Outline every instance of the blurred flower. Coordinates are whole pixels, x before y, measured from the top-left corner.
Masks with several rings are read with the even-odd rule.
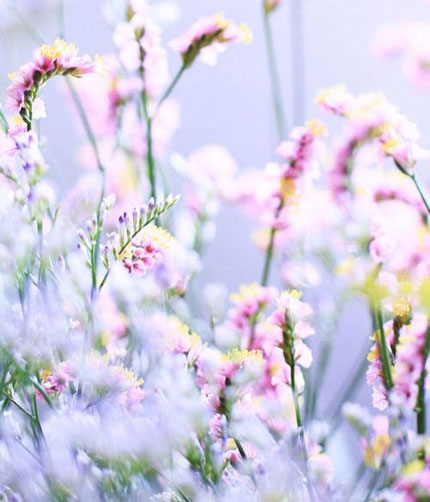
[[[223,49],[223,44],[236,41],[245,42],[249,42],[251,38],[249,29],[245,26],[237,26],[233,21],[227,20],[226,20],[221,13],[215,15],[201,18],[195,23],[182,35],[171,42],[171,47],[180,53],[182,57],[184,67],[190,67],[199,55],[205,63],[213,65],[216,62],[217,56]]]

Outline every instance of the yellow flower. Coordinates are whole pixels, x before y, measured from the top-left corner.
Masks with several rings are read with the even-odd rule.
[[[424,470],[425,465],[423,461],[419,460],[415,460],[406,465],[402,470],[402,474],[406,476],[417,474]]]
[[[366,448],[364,454],[364,461],[366,465],[376,468],[380,467],[381,459],[390,443],[390,438],[388,434],[380,434],[376,436],[376,437],[372,445]]]
[[[305,125],[314,136],[323,136],[327,131],[326,127],[322,122],[317,119],[311,119],[307,121]]]
[[[253,350],[249,351],[246,349],[241,349],[235,348],[224,354],[222,358],[224,362],[230,361],[234,364],[238,364],[239,365],[248,362],[255,364],[263,364],[264,362],[263,357],[261,351],[257,350]]]
[[[338,275],[346,275],[352,272],[354,269],[355,260],[354,257],[348,257],[336,265],[335,269],[335,273]]]
[[[52,46],[45,44],[40,47],[39,52],[40,54],[48,59],[53,60],[61,57],[66,54],[70,56],[75,56],[79,53],[76,47],[73,43],[67,43],[62,39],[56,39]]]
[[[242,24],[238,26],[239,34],[239,39],[242,43],[246,43],[247,44],[251,43],[253,38],[252,33],[250,29],[247,25],[243,24]]]
[[[247,285],[240,285],[238,293],[234,293],[230,295],[230,300],[234,303],[240,303],[245,300],[250,299],[256,298],[259,294],[262,287],[255,282]]]

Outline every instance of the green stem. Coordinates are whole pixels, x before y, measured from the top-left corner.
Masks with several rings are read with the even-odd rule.
[[[146,141],[147,151],[146,155],[147,171],[148,177],[150,184],[150,193],[151,197],[156,198],[156,185],[155,164],[153,154],[152,122],[152,118],[149,114],[147,96],[145,91],[143,91],[141,97],[142,95],[142,104],[145,118],[146,122]]]
[[[64,0],[59,0],[58,14],[59,26],[59,37],[63,39],[65,38],[65,9]]]
[[[1,394],[5,397],[6,402],[8,401],[12,403],[29,418],[34,421],[35,417],[22,406],[15,400],[10,396],[2,391],[1,390]]]
[[[281,96],[281,89],[279,76],[274,51],[274,47],[272,31],[269,16],[270,14],[263,10],[263,22],[268,64],[272,90],[272,97],[277,129],[278,137],[279,141],[282,141],[285,137],[285,120]]]
[[[286,325],[283,330],[283,353],[285,362],[290,366],[290,378],[291,388],[295,412],[295,414],[302,452],[306,477],[308,478],[308,454],[307,450],[303,424],[296,386],[295,371],[294,329],[291,325],[287,316],[285,318]],[[311,482],[307,478],[307,488],[311,502],[315,501],[314,489]]]
[[[245,451],[239,439],[235,438],[234,437],[234,442],[243,460],[247,460],[248,459]]]
[[[276,228],[272,227],[270,231],[269,243],[266,252],[261,283],[262,286],[267,286],[269,277],[270,269],[273,257],[274,245],[274,241],[276,233]]]
[[[1,104],[0,107],[0,125],[4,132],[7,132],[9,127],[8,124],[7,120],[1,107]]]
[[[290,365],[291,385],[297,425],[299,432],[299,434],[305,469],[306,474],[308,478],[308,453],[306,443],[304,432],[304,428],[301,416],[300,406],[297,393],[295,379],[295,366],[294,357],[292,357],[292,361]],[[314,489],[311,482],[307,479],[307,484],[306,484],[308,492],[311,502],[315,502],[315,498]],[[293,352],[291,356],[294,356]]]
[[[88,118],[86,111],[78,94],[72,82],[69,77],[66,77],[66,82],[75,106],[91,146],[94,154],[97,166],[102,178],[100,195],[96,211],[97,230],[95,239],[92,245],[90,253],[91,263],[91,302],[95,299],[97,292],[97,274],[99,258],[100,241],[101,233],[101,206],[105,195],[106,187],[106,174],[105,169],[102,163],[96,138]]]
[[[378,350],[380,354],[382,364],[383,376],[386,389],[389,391],[393,388],[393,381],[391,371],[391,366],[390,357],[384,330],[383,323],[382,314],[380,306],[376,305],[374,308],[374,312],[377,328],[377,340]]]
[[[412,180],[413,181],[422,200],[424,204],[429,215],[430,215],[430,204],[427,197],[421,184],[417,178],[415,173],[414,173],[410,175],[409,175]]]
[[[186,64],[183,64],[166,90],[163,95],[160,99],[155,109],[155,111],[152,117],[154,119],[163,103],[170,95],[176,86],[186,68]]]
[[[419,389],[416,408],[417,432],[420,435],[426,435],[426,414],[425,391],[425,382],[427,374],[426,370],[426,366],[427,360],[429,356],[430,350],[430,326],[428,326],[426,332],[425,344],[423,354],[423,367],[420,378],[418,384]]]
[[[401,165],[398,161],[394,159],[394,162],[396,166],[402,173],[410,178],[413,182],[424,204],[429,215],[430,215],[430,204],[423,188],[420,182],[417,177],[415,172],[411,172],[409,171]]]

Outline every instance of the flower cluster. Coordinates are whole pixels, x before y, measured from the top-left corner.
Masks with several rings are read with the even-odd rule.
[[[324,127],[318,120],[309,120],[305,126],[293,128],[287,140],[282,142],[277,149],[277,153],[282,160],[282,163],[269,163],[263,171],[251,171],[239,176],[235,183],[226,189],[224,194],[227,199],[240,204],[250,211],[252,215],[256,215],[265,226],[280,229],[284,229],[290,225],[294,219],[295,212],[292,207],[297,206],[305,188],[316,174],[322,153],[321,144],[318,139],[325,131]]]
[[[153,20],[151,14],[151,7],[149,3],[135,1],[130,3],[126,22],[120,23],[116,28],[114,35],[114,42],[119,51],[119,57],[120,61],[128,71],[133,72],[139,71],[143,74],[144,87],[149,96],[154,97],[158,96],[166,85],[168,81],[169,77],[166,52],[162,46],[160,30]]]
[[[208,64],[214,64],[218,54],[223,50],[223,44],[234,42],[249,42],[251,38],[249,30],[245,25],[238,26],[232,21],[225,19],[222,13],[215,15],[201,18],[194,24],[182,35],[171,42],[171,47],[180,53],[182,58],[184,67],[190,67],[195,60],[199,56]]]
[[[348,92],[343,85],[341,85],[321,91],[317,98],[317,102],[322,108],[335,114],[350,119],[344,136],[339,141],[335,151],[331,174],[332,190],[337,198],[348,191],[353,162],[358,149],[367,143],[376,143],[380,155],[392,158],[398,167],[407,171],[411,171],[417,162],[428,157],[428,152],[420,147],[418,143],[420,136],[416,127],[402,115],[398,111],[382,94],[367,94],[355,96]]]
[[[40,90],[47,80],[56,75],[79,77],[96,71],[98,60],[94,61],[87,55],[79,56],[77,48],[72,44],[58,38],[52,46],[44,45],[37,51],[34,61],[23,65],[17,72],[10,75],[12,82],[7,91],[7,108],[13,113],[19,114],[30,130],[32,120],[43,117],[45,113],[43,102],[38,96]]]

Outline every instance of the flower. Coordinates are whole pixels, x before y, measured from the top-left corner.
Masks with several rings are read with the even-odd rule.
[[[166,230],[151,224],[144,228],[138,237],[134,238],[121,254],[120,259],[128,272],[143,276],[150,270],[154,268],[157,264],[162,262],[164,253],[172,246],[174,239]]]
[[[382,415],[378,415],[373,418],[371,429],[368,431],[367,436],[362,438],[361,445],[364,451],[364,460],[365,464],[376,469],[380,467],[382,460],[387,452],[390,444],[389,423],[388,417]]]
[[[418,502],[428,500],[428,496],[430,492],[430,471],[424,462],[419,460],[411,462],[405,466],[395,483],[395,490],[404,496],[403,500],[409,502]]]
[[[152,97],[156,97],[161,93],[168,81],[169,75],[166,50],[163,47],[161,41],[161,33],[159,28],[154,22],[152,18],[152,10],[150,4],[145,2],[138,6],[135,1],[129,8],[127,21],[119,24],[116,28],[114,35],[114,42],[119,51],[119,60],[126,69],[131,72],[140,71],[144,84],[144,88],[148,96]]]
[[[249,42],[251,39],[250,30],[244,25],[238,26],[231,20],[226,20],[221,12],[215,15],[201,18],[196,22],[182,35],[171,42],[170,44],[173,49],[180,53],[182,58],[184,67],[190,67],[196,58],[200,55],[204,61],[209,64],[215,64],[217,55],[222,49],[222,45],[231,42]]]
[[[270,13],[272,12],[278,8],[281,2],[281,0],[264,0],[264,9],[266,13]]]
[[[330,174],[333,194],[337,200],[341,200],[344,194],[350,191],[350,180],[354,156],[358,149],[366,144],[373,144],[377,147],[380,157],[390,157],[400,169],[406,171],[411,171],[417,162],[429,157],[430,152],[421,148],[418,144],[420,136],[416,126],[405,117],[380,93],[372,93],[355,96],[346,90],[345,86],[337,86],[321,91],[317,98],[317,102],[323,109],[348,119],[347,127],[343,137],[338,141]]]
[[[25,122],[29,130],[33,119],[43,116],[44,106],[40,99],[36,101],[39,90],[46,82],[50,78],[57,75],[80,77],[86,74],[95,72],[100,66],[100,59],[93,60],[87,55],[79,56],[77,48],[61,39],[57,39],[52,46],[44,45],[36,52],[35,60],[20,67],[19,71],[10,75],[12,82],[7,91],[7,108],[13,113],[19,114]]]
[[[43,385],[46,390],[48,394],[56,393],[60,393],[67,387],[69,383],[75,380],[74,371],[71,363],[67,361],[62,361],[58,366],[53,372],[46,370],[42,371],[41,377]]]
[[[416,313],[410,320],[410,308],[400,307],[395,310],[398,314],[394,320],[388,321],[384,324],[384,335],[389,346],[389,350],[393,361],[390,365],[393,378],[393,395],[398,397],[400,403],[411,410],[416,407],[418,394],[418,384],[424,368],[425,348],[425,340],[427,328],[427,320],[424,314]],[[380,410],[386,409],[388,405],[388,392],[384,383],[381,360],[379,350],[379,343],[375,343],[371,348],[368,357],[370,364],[367,374],[367,383],[373,387],[373,405]],[[380,334],[375,333],[374,337],[375,341]]]

